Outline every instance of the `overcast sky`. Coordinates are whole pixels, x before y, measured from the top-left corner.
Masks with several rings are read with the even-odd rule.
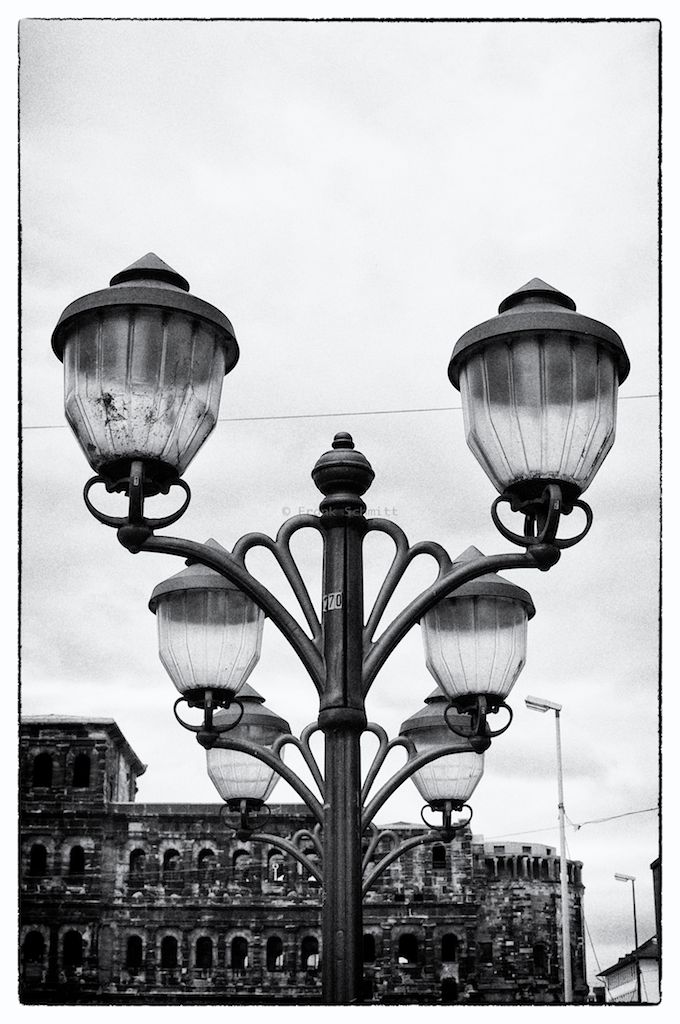
[[[601,969],[633,946],[629,888],[613,880],[614,871],[636,875],[640,940],[655,932],[650,864],[658,852],[656,813],[642,812],[657,805],[658,563],[657,25],[652,24],[139,22],[25,20],[21,34],[21,170],[23,310],[23,712],[113,717],[148,768],[139,785],[140,802],[216,800],[201,748],[173,720],[174,688],[157,657],[156,624],[146,605],[154,585],[183,566],[170,556],[131,555],[85,510],[80,493],[91,472],[63,419],[62,367],[50,349],[51,331],[66,304],[106,285],[113,274],[151,250],[189,279],[192,292],[222,309],[234,324],[242,358],[224,385],[219,424],[187,473],[193,504],[172,533],[200,540],[213,536],[228,548],[250,529],[274,533],[287,515],[319,504],[310,470],[337,430],[349,430],[377,473],[366,504],[395,520],[412,540],[439,540],[454,557],[472,543],[488,554],[509,549],[488,515],[496,493],[465,444],[459,398],[445,373],[454,342],[466,329],[494,315],[502,298],[536,275],[570,295],[582,312],[613,326],[625,342],[633,370],[621,388],[616,444],[586,496],[595,514],[593,529],[550,573],[506,573],[531,592],[537,612],[529,627],[528,661],[510,698],[516,720],[487,754],[485,774],[473,798],[475,834],[557,845],[554,719],[527,711],[523,697],[532,693],[561,703],[566,801],[569,856],[584,862],[585,916]],[[417,627],[388,661],[369,696],[369,715],[394,735],[432,689]],[[275,629],[266,624],[261,662],[249,680],[297,732],[317,715],[315,690]],[[392,556],[387,539],[369,538],[366,549],[367,601],[375,594]],[[410,783],[387,805],[382,821],[419,820],[421,800]],[[319,544],[304,536],[295,547],[313,595],[319,595]],[[397,592],[393,613],[433,576],[426,558]],[[250,564],[284,598],[285,590],[264,555]],[[589,983],[598,967],[589,945]],[[292,798],[282,783],[271,799]]]

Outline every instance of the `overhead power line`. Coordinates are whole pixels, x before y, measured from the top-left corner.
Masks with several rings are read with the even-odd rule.
[[[577,831],[585,825],[610,821],[632,815],[640,814],[658,811],[658,806],[654,806],[649,808],[633,811],[625,812],[615,815],[597,819],[590,819],[579,824],[569,821],[569,824]]]
[[[654,806],[649,808],[624,812],[619,814],[597,819],[593,819],[579,823],[573,823],[565,813],[568,822],[576,832],[585,825],[605,822],[622,818],[628,816],[658,811],[658,806]],[[517,836],[525,836],[544,832],[553,831],[559,827],[557,822],[553,826],[537,828],[525,831],[492,836],[485,836],[485,841],[489,841],[497,839],[505,839]]]
[[[448,407],[433,407],[365,410],[321,413],[311,413],[253,416],[219,417],[217,422],[244,422],[275,421],[305,419],[338,418],[379,415],[392,415],[460,411],[463,407],[459,405]],[[67,424],[49,424],[45,425],[24,425],[21,430],[58,429],[66,429]],[[657,399],[659,394],[620,395],[620,400],[643,399]]]

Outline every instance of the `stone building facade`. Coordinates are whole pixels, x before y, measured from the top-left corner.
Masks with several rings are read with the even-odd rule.
[[[24,718],[21,725],[20,994],[25,1003],[175,1004],[180,1003],[311,1003],[320,1001],[321,922],[319,885],[296,862],[271,847],[243,840],[227,827],[220,804],[136,804],[136,779],[145,769],[113,720],[45,716]],[[554,1002],[561,1000],[559,859],[554,848],[535,844],[486,842],[466,829],[452,843],[423,846],[411,851],[388,869],[364,903],[364,1001],[377,1003]],[[583,935],[581,863],[569,862],[572,963],[576,1001],[587,999]],[[298,804],[272,805],[266,831],[286,836],[313,826],[306,809]],[[389,827],[406,837],[422,831],[421,826],[399,823]]]

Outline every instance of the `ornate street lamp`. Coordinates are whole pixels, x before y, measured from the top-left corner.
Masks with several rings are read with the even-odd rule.
[[[499,315],[469,330],[457,341],[449,366],[450,381],[461,391],[467,443],[500,494],[493,508],[494,523],[509,540],[520,540],[500,525],[496,511],[498,503],[508,502],[514,511],[523,511],[534,528],[536,542],[554,542],[554,528],[560,512],[569,513],[575,505],[583,509],[587,515],[586,532],[592,522],[589,508],[578,499],[592,481],[614,441],[618,387],[629,374],[630,364],[619,335],[603,323],[577,313],[574,300],[536,277],[507,298],[499,305]],[[559,545],[575,544],[583,534]]]
[[[261,807],[271,793],[279,777],[274,769],[256,758],[233,747],[224,747],[217,744],[206,749],[208,775],[224,801],[229,805],[235,804],[238,810],[242,801],[247,801],[254,807]],[[247,684],[239,694],[240,713],[231,710],[220,712],[216,717],[216,726],[231,733],[231,739],[247,739],[264,747],[272,747],[276,740],[291,733],[289,724],[279,716],[264,706],[264,698]]]
[[[185,702],[190,706],[203,708],[206,712],[206,727],[213,732],[223,731],[212,719],[212,708],[228,707],[247,679],[260,657],[264,616],[263,611],[224,576],[201,564],[193,564],[155,587],[148,606],[157,616],[160,659],[181,695],[175,704],[175,714],[180,703]],[[227,553],[216,541],[209,539],[205,546]]]
[[[155,534],[181,516],[191,497],[182,475],[215,423],[222,379],[239,356],[231,324],[218,310],[189,294],[186,280],[151,254],[112,279],[110,288],[75,301],[62,314],[51,341],[65,368],[66,414],[96,475],[85,485],[85,505],[99,521],[115,528],[127,550],[172,554],[188,560],[190,568],[156,587],[150,604],[158,615],[161,657],[181,695],[178,699],[203,710],[203,722],[191,728],[217,767],[229,750],[257,760],[291,785],[317,820],[314,829],[285,839],[248,830],[251,839],[271,843],[295,857],[323,884],[323,990],[326,1003],[358,1002],[362,970],[362,897],[388,863],[407,848],[376,828],[373,819],[401,783],[412,777],[431,807],[442,809],[444,827],[408,842],[414,845],[451,834],[451,811],[464,804],[479,778],[481,753],[494,735],[485,717],[502,706],[525,660],[526,624],[534,609],[529,594],[495,575],[500,569],[548,568],[589,529],[593,514],[580,498],[613,442],[617,385],[628,373],[628,361],[618,335],[605,325],[576,314],[572,299],[536,279],[501,303],[499,316],[466,333],[456,345],[450,365],[450,379],[462,392],[468,442],[500,493],[491,510],[501,534],[524,551],[486,556],[470,548],[454,563],[440,544],[422,541],[412,546],[395,522],[367,516],[363,497],[375,474],[348,434],[339,432],[311,472],[322,495],[318,515],[296,515],[283,524],[274,540],[258,532],[241,537],[229,553],[217,545]],[[298,655],[319,694],[319,715],[296,739],[277,715],[278,736],[244,733],[263,712],[245,680],[259,656],[262,616],[270,618]],[[381,667],[408,631],[421,622],[428,666],[446,696],[432,696],[424,713],[404,723],[405,733],[390,741],[380,724],[366,722],[365,699]],[[321,616],[315,607],[290,550],[291,537],[305,528],[320,532],[324,548]],[[367,617],[363,608],[363,541],[370,532],[386,533],[396,546],[393,560]],[[254,547],[266,547],[278,561],[298,601],[306,628],[245,567],[246,554]],[[382,628],[387,606],[410,563],[424,553],[437,561],[438,578]],[[231,762],[231,769],[212,769],[230,800],[248,801],[252,762]],[[145,517],[145,498],[179,485],[186,494],[182,508],[161,520]],[[128,496],[128,514],[116,518],[98,511],[88,496],[96,482]],[[407,760],[376,793],[373,786],[389,752],[399,745],[407,750]],[[317,795],[282,760],[285,745],[296,745],[310,772]],[[577,537],[558,537],[561,516],[577,506],[585,512],[586,526]],[[524,516],[524,534],[512,533],[498,518],[497,505],[504,500]],[[365,731],[378,737],[378,749],[362,780],[360,740]],[[308,741],[315,731],[324,733],[324,768],[316,763]],[[322,862],[311,862],[299,844],[311,840]],[[376,865],[382,840],[393,846]]]
[[[164,491],[182,475],[213,428],[218,414],[222,379],[235,365],[240,355],[231,323],[219,310],[189,293],[189,283],[151,252],[110,279],[110,288],[81,297],[64,310],[52,335],[52,348],[64,364],[65,414],[88,461],[110,490],[126,490],[134,463],[142,462],[145,480],[145,495]]]
[[[427,667],[456,710],[471,717],[471,727],[463,734],[475,736],[476,750],[487,749],[491,736],[499,735],[509,727],[512,714],[505,700],[526,662],[527,621],[536,613],[529,593],[494,573],[486,573],[461,586],[448,598],[438,604],[423,617],[421,623]],[[492,732],[486,724],[486,712],[494,713],[501,707],[507,708],[510,716],[505,727]],[[452,563],[459,567],[484,556],[476,547],[470,547]]]
[[[484,768],[484,754],[475,750],[472,743],[461,742],[459,751],[436,759],[413,773],[412,780],[421,796],[432,811],[442,811],[444,832],[452,832],[451,811],[460,811],[465,807],[482,776]],[[412,716],[401,725],[400,735],[413,743],[416,754],[435,752],[450,744],[450,731],[457,732],[448,716],[448,696],[437,688],[425,699],[426,707]],[[464,824],[468,824],[472,816],[472,811],[469,807],[470,813]],[[423,809],[421,816],[428,825]]]

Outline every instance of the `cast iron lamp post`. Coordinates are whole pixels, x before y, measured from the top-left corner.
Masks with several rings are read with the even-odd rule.
[[[182,475],[217,420],[222,378],[239,359],[231,322],[215,307],[189,294],[187,281],[151,253],[111,279],[111,287],[80,298],[65,309],[54,331],[51,345],[64,364],[66,416],[96,476],[85,485],[85,504],[98,521],[117,529],[119,541],[131,552],[157,552],[184,557],[189,567],[155,588],[150,605],[158,616],[160,655],[180,694],[178,701],[204,712],[201,726],[189,725],[207,752],[209,774],[229,807],[240,810],[242,830],[289,852],[322,883],[323,986],[325,1002],[346,1004],[358,1001],[362,969],[362,896],[386,866],[415,842],[377,831],[372,820],[403,781],[412,777],[433,812],[442,812],[442,827],[417,839],[426,843],[454,835],[451,813],[461,810],[481,775],[483,752],[510,722],[493,731],[487,718],[500,710],[525,661],[526,623],[535,610],[527,592],[496,575],[499,569],[549,568],[588,532],[593,514],[581,498],[614,440],[617,386],[630,368],[620,337],[607,326],[576,313],[572,299],[536,278],[505,299],[496,317],[467,332],[456,345],[448,368],[451,381],[461,392],[468,443],[499,492],[491,514],[503,537],[525,550],[487,557],[471,547],[454,562],[437,542],[409,543],[403,531],[391,521],[367,517],[362,496],[373,482],[373,470],[347,433],[339,433],[311,471],[322,498],[318,515],[298,515],[283,524],[275,539],[259,533],[246,534],[229,553],[214,542],[203,543],[155,534],[181,517],[191,497]],[[422,624],[427,666],[440,687],[423,712],[404,723],[400,736],[390,741],[382,727],[366,720],[365,697],[390,653],[417,622]],[[280,717],[264,711],[260,696],[244,685],[258,658],[264,617],[269,616],[296,652],[319,694],[319,716],[296,739]],[[285,839],[258,832],[249,816],[258,815],[276,776],[284,778],[307,805],[317,824],[312,831]],[[305,528],[321,533],[324,551],[321,619],[313,604],[290,550],[291,537]],[[368,532],[386,533],[396,545],[394,558],[368,617],[364,618],[362,546]],[[246,569],[246,554],[258,545],[273,552],[300,606],[307,629]],[[375,636],[392,595],[411,561],[424,553],[438,563],[438,577]],[[178,486],[186,495],[174,514],[153,520],[145,515],[145,498]],[[127,516],[115,517],[99,512],[89,497],[95,483],[128,496]],[[284,763],[282,752],[289,743],[298,747],[312,775],[319,797]],[[406,749],[407,761],[375,794],[372,787],[388,753],[398,745]],[[559,523],[577,507],[585,514],[585,525],[577,537],[558,537]],[[361,781],[360,738],[367,731],[378,739],[378,750]],[[523,533],[514,533],[500,520],[498,505],[505,502],[523,517]],[[317,765],[308,742],[316,730],[324,735],[324,769]],[[313,862],[302,848],[303,841],[320,855]]]

